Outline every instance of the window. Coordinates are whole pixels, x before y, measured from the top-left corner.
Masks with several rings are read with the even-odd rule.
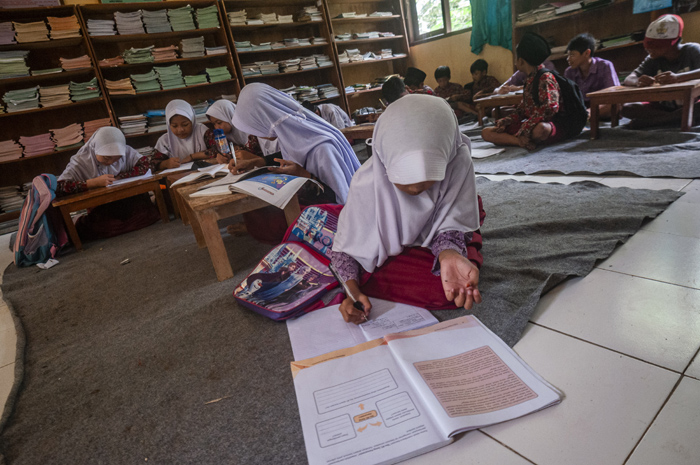
[[[447,34],[452,32],[471,28],[472,24],[471,7],[470,0],[408,0],[411,6],[413,33],[413,41],[416,41],[428,38]]]

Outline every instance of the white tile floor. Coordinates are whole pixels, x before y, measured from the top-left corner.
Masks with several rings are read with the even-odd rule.
[[[559,405],[514,421],[466,434],[450,446],[407,462],[413,464],[556,465],[571,464],[594,465],[695,465],[700,464],[700,443],[697,438],[700,427],[700,302],[700,180],[650,179],[616,177],[546,176],[487,176],[493,180],[514,179],[541,182],[572,182],[588,178],[613,187],[684,190],[687,194],[618,249],[587,276],[567,281],[542,298],[524,336],[514,348],[532,367],[566,394],[565,400]],[[0,403],[7,397],[14,372],[14,332],[4,304],[0,303]],[[4,269],[10,259],[6,236],[0,238],[0,268]]]

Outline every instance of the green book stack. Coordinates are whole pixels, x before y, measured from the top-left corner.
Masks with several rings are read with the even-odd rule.
[[[18,50],[10,51],[0,52],[0,79],[27,76],[30,74],[30,70],[26,63],[26,59],[30,51]]]
[[[150,72],[142,74],[135,74],[131,75],[132,82],[135,90],[137,94],[145,92],[157,91],[161,89],[160,85],[158,81],[158,76],[152,69]]]
[[[206,74],[200,74],[196,75],[184,76],[184,78],[186,86],[190,86],[195,85],[204,84],[208,82]]]
[[[155,66],[154,70],[158,76],[158,79],[163,90],[181,88],[185,87],[185,83],[180,66],[176,64],[171,66],[160,66],[162,67]]]
[[[10,113],[34,109],[39,108],[39,99],[38,86],[34,86],[36,87],[7,91],[4,95],[2,99],[5,103],[7,107],[7,112]]]
[[[212,5],[208,7],[196,9],[196,14],[197,24],[199,29],[216,28],[220,27],[218,17],[218,10],[216,5]]]
[[[193,8],[189,5],[179,8],[168,10],[168,15],[173,31],[183,31],[196,29],[192,14]]]
[[[101,93],[97,82],[97,78],[94,78],[89,81],[81,83],[70,82],[69,87],[72,102],[76,102],[98,98],[100,97]]]
[[[154,61],[154,59],[151,50],[155,47],[153,45],[143,48],[133,48],[124,51],[122,55],[124,60],[126,64],[145,63],[149,63]]]
[[[206,68],[206,72],[209,77],[209,82],[213,83],[228,80],[230,80],[232,77],[229,71],[225,65],[220,67],[212,68]]]
[[[59,73],[63,72],[63,69],[59,67],[60,68],[53,68],[37,70],[32,70],[31,73],[32,76],[36,76],[43,75]]]

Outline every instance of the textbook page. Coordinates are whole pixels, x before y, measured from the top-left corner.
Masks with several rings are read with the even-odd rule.
[[[132,182],[149,178],[153,177],[153,173],[152,175],[150,168],[146,174],[122,179],[116,180],[111,184],[106,187],[113,187],[126,184]]]
[[[189,162],[187,163],[182,163],[179,167],[167,169],[159,172],[159,174],[167,174],[180,171],[191,170],[193,165],[193,162]]]
[[[198,188],[198,191],[201,191],[221,186],[227,186],[252,176],[256,176],[262,171],[267,171],[267,167],[259,167],[247,172],[235,175],[229,171],[227,175],[223,178],[216,181],[205,186]],[[228,191],[224,193],[231,193]]]
[[[229,190],[248,194],[257,197],[283,210],[290,200],[303,185],[305,182],[313,182],[321,186],[317,182],[308,178],[299,177],[282,174],[268,173],[264,173],[236,183],[229,186]]]
[[[223,175],[229,172],[228,170],[228,166],[224,164],[216,164],[206,168],[201,168],[197,171],[190,174],[178,180],[171,185],[171,187],[181,184],[194,181],[201,178],[209,177],[213,178],[220,174]]]
[[[394,357],[412,383],[418,394],[425,402],[445,436],[450,437],[460,432],[506,421],[540,410],[560,402],[564,395],[533,371],[518,355],[474,317],[470,315],[436,325],[453,322],[458,325],[451,329],[427,334],[431,327],[397,335],[389,335],[385,338]],[[412,337],[410,333],[418,334]]]
[[[287,320],[287,326],[295,360],[303,360],[333,351],[354,346],[358,344],[383,337],[387,334],[421,328],[439,322],[429,311],[418,307],[373,298],[369,321],[360,325],[345,322],[339,310],[339,304],[319,309],[294,319]]]
[[[428,410],[413,390],[412,386],[394,360],[388,347],[379,340],[366,343],[361,346],[333,353],[333,359],[299,370],[294,379],[295,388],[308,460],[310,465],[362,465],[395,463],[449,444],[451,440],[440,434],[438,428],[428,414]]]

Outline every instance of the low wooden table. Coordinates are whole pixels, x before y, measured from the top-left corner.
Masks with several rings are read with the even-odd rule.
[[[70,213],[88,208],[92,208],[119,200],[150,192],[154,193],[162,220],[166,223],[169,221],[167,210],[161,190],[159,181],[161,176],[155,175],[150,178],[131,182],[118,186],[97,188],[64,197],[54,200],[53,206],[59,208],[69,234],[74,246],[78,251],[82,251],[82,243],[71,217]]]
[[[189,196],[200,188],[202,184],[184,186],[177,191],[182,198],[194,233],[199,247],[208,249],[218,280],[222,281],[232,278],[234,274],[223,241],[218,224],[218,220],[227,218],[269,206],[270,204],[260,199],[245,194],[235,193],[215,196],[199,197],[191,197]],[[284,211],[287,224],[291,225],[300,214],[300,208],[297,197],[295,195],[287,205]]]
[[[187,171],[169,173],[164,176],[166,185],[172,201],[174,213],[176,218],[180,217],[184,225],[190,225],[183,199],[179,192],[180,189],[186,186],[197,185],[195,186],[199,187],[213,181],[210,177],[201,178],[191,182],[179,184],[174,187],[171,185],[178,180],[195,172],[196,171]]]
[[[371,123],[372,124],[364,124],[348,127],[341,129],[341,132],[347,137],[351,139],[367,139],[372,137],[373,135],[375,124]]]
[[[479,125],[483,127],[483,119],[486,114],[486,110],[490,108],[494,108],[496,113],[496,119],[500,118],[500,108],[503,106],[514,106],[519,104],[522,100],[522,93],[516,94],[508,93],[510,94],[495,94],[475,100],[474,103],[478,112]]]
[[[683,101],[683,109],[681,131],[688,131],[692,125],[694,104],[696,100],[700,95],[700,80],[694,80],[681,83],[643,87],[616,86],[590,93],[586,95],[590,100],[591,117],[590,115],[591,139],[599,138],[599,105],[612,104],[611,126],[616,127],[619,123],[619,106],[624,103],[639,102],[650,102],[679,100]]]

